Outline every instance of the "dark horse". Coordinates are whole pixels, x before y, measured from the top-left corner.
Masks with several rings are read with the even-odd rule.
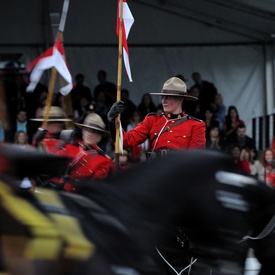
[[[275,213],[275,191],[265,186],[252,177],[235,173],[230,157],[220,153],[207,151],[184,151],[172,152],[164,158],[154,160],[149,163],[142,163],[103,182],[79,182],[79,194],[73,194],[46,188],[38,188],[35,192],[18,187],[21,180],[26,177],[31,180],[38,176],[59,176],[66,167],[69,161],[64,157],[59,157],[10,145],[0,145],[0,152],[0,271],[15,275],[97,274],[101,275],[170,274],[175,273],[192,263],[185,274],[243,274],[248,248],[253,247],[263,267],[262,274],[271,274],[274,269],[274,253],[269,244],[273,242],[273,224],[264,229]],[[260,238],[255,241],[243,239],[246,235],[255,237],[259,234]]]

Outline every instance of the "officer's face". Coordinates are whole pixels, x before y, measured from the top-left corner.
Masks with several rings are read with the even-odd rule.
[[[182,112],[182,103],[183,99],[179,97],[175,96],[162,96],[162,103],[164,111],[165,112],[175,114],[177,114]]]
[[[102,137],[100,133],[100,132],[97,131],[93,129],[87,128],[82,130],[82,135],[83,141],[85,145],[91,145],[89,146],[96,145],[101,141]]]
[[[48,133],[49,132],[53,134],[57,134],[61,132],[63,130],[65,126],[64,122],[49,122],[47,126]]]

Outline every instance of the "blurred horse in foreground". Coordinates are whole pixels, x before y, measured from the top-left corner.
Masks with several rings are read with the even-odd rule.
[[[235,173],[231,159],[223,154],[204,150],[200,151],[180,151],[172,152],[164,158],[154,160],[148,163],[142,163],[103,182],[78,182],[79,193],[75,194],[47,188],[37,188],[35,191],[19,187],[21,181],[26,178],[31,180],[42,175],[50,177],[62,174],[68,164],[68,158],[46,154],[35,150],[22,149],[13,145],[3,144],[0,148],[0,272],[15,275],[72,275],[76,274],[121,275],[186,274],[243,274],[248,248],[253,247],[262,265],[261,274],[271,274],[274,269],[274,253],[272,248],[274,223],[272,218],[275,213],[275,191],[252,177]]]

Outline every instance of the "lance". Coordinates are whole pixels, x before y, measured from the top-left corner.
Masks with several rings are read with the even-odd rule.
[[[118,38],[119,36],[118,55],[118,63],[117,82],[117,100],[118,102],[121,98],[121,92],[122,72],[122,37],[123,17],[123,2],[124,1],[120,0],[119,9],[119,33]],[[120,116],[119,114],[116,118],[116,131],[115,150],[115,172],[118,172],[119,168],[119,154],[120,148],[119,144],[120,138]]]
[[[49,89],[47,97],[45,109],[42,126],[44,129],[47,127],[48,120],[50,109],[52,102],[54,93],[54,89],[56,81],[57,71],[55,67],[54,66],[51,70],[51,73],[49,85]],[[64,0],[61,18],[60,21],[59,27],[56,38],[57,39],[59,38],[62,42],[63,40],[63,36],[67,15],[69,4],[69,0]]]

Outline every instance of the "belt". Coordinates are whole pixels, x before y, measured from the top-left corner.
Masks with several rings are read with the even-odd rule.
[[[146,157],[147,161],[151,160],[151,159],[163,157],[167,155],[170,150],[171,149],[160,149],[162,150],[154,151],[155,152],[150,151],[146,152]]]

